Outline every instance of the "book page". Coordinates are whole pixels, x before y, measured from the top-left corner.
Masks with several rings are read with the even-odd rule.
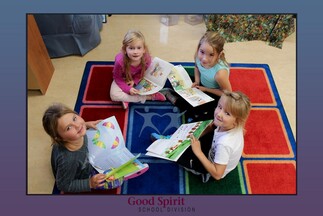
[[[168,77],[169,81],[170,81],[172,86],[177,93],[189,103],[194,107],[201,105],[214,100],[213,98],[206,94],[202,91],[196,88],[191,88],[192,84],[192,82],[187,72],[182,65],[175,65]]]
[[[120,166],[116,168],[112,168],[103,172],[105,173],[107,178],[113,175],[116,178],[122,177],[130,173],[132,173],[140,169],[139,164],[143,165],[136,159],[141,155],[139,153],[138,155],[128,161]]]
[[[207,126],[213,122],[213,120],[208,120],[206,121],[202,121],[191,123],[186,124],[182,124],[175,132],[170,139],[159,139],[154,142],[146,149],[149,152],[145,155],[148,155],[165,159],[175,161],[179,158],[190,145],[190,136],[193,134],[198,139]]]
[[[170,160],[175,161],[179,158],[179,156],[183,154],[186,149],[190,146],[190,141],[188,140],[183,140],[165,139],[159,139],[152,143],[147,149],[148,152],[155,154],[159,155],[157,156],[159,157]]]
[[[120,128],[116,118],[113,116],[104,120],[97,124],[97,130],[91,129],[87,130],[87,135],[89,155],[89,161],[94,168],[99,172],[102,173],[107,170],[111,169],[115,169],[121,166],[129,161],[134,159],[135,157],[125,146],[125,142]],[[139,169],[141,165],[140,161],[136,160],[136,163],[132,163],[127,166],[129,171],[135,171]],[[130,174],[123,170],[121,173],[123,174]]]
[[[144,78],[140,80],[140,81],[136,86],[135,88],[140,91],[139,95],[146,95],[153,94],[152,92],[158,91],[162,88],[156,84],[148,80],[144,77]]]
[[[189,89],[179,90],[176,92],[180,95],[189,103],[194,107],[201,105],[214,100],[213,98],[206,94],[202,91],[196,88],[187,88]]]
[[[155,57],[152,62],[148,69],[146,71],[143,79],[139,82],[135,88],[140,91],[139,95],[149,95],[157,92],[163,88],[166,82],[168,76],[174,66],[174,65],[157,57]]]
[[[175,91],[179,91],[185,89],[191,88],[192,84],[192,83],[191,79],[186,71],[183,67],[182,65],[177,65],[173,67],[168,77],[169,80],[171,84]]]

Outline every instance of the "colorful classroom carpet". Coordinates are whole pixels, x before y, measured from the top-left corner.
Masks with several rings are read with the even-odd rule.
[[[173,162],[152,157],[146,156],[146,148],[151,144],[150,133],[155,132],[165,135],[173,133],[184,121],[183,114],[169,102],[148,101],[144,104],[138,103],[130,103],[129,108],[125,111],[119,102],[112,102],[109,93],[112,77],[113,62],[97,62],[93,61],[86,64],[76,104],[75,109],[86,121],[106,118],[110,116],[116,116],[125,138],[127,148],[134,154],[141,153],[139,160],[149,164],[149,170],[139,177],[126,181],[119,190],[116,190],[115,194],[141,194],[152,195],[169,194],[232,194],[236,195],[243,194],[296,194],[296,143],[268,65],[264,64],[231,64],[230,80],[232,84],[233,90],[240,90],[249,96],[252,104],[251,114],[246,124],[245,146],[242,157],[238,166],[222,180],[216,181],[212,179],[206,183],[202,183],[201,178],[186,171]],[[189,73],[193,75],[194,63],[183,63],[171,62],[175,65],[182,64]],[[166,81],[166,87],[170,87],[170,83]]]

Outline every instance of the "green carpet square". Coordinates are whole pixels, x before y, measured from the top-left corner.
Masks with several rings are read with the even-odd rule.
[[[240,164],[224,178],[220,180],[219,181],[215,180],[211,177],[209,181],[205,183],[202,182],[202,177],[199,175],[195,175],[190,172],[186,172],[186,194],[220,195],[226,194],[226,195],[230,194],[231,195],[238,195],[245,194],[245,188],[243,183]]]

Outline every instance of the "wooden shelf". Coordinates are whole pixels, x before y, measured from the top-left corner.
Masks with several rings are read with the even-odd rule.
[[[32,90],[33,89],[39,89],[43,95],[45,94],[54,72],[54,67],[51,60],[49,56],[36,22],[33,15],[27,15],[28,33],[27,37],[28,39],[27,46],[28,54],[27,59],[28,57],[28,89]]]

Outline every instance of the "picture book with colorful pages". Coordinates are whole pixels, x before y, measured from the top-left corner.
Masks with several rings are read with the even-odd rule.
[[[151,64],[145,72],[144,77],[136,86],[135,88],[140,91],[139,95],[148,95],[153,94],[157,92],[163,88],[166,82],[168,76],[174,66],[174,65],[168,62],[157,57],[154,57]]]
[[[94,168],[100,173],[105,173],[107,178],[113,175],[116,178],[124,177],[124,179],[128,179],[136,177],[144,173],[149,168],[148,164],[141,163],[138,159],[139,155],[134,155],[126,148],[124,138],[118,123],[114,115],[104,120],[97,124],[97,130],[93,129],[88,129],[87,134],[89,157],[89,161]]]
[[[168,78],[171,84],[175,91],[189,103],[194,107],[201,105],[214,100],[214,99],[206,94],[202,91],[196,88],[191,88],[192,84],[193,84],[190,77],[185,69],[182,65],[177,65],[172,68],[172,69],[169,75],[168,74]]]
[[[146,155],[160,158],[173,161],[177,161],[178,159],[185,151],[191,144],[190,140],[190,136],[193,134],[196,138],[199,138],[203,131],[211,124],[212,124],[213,120],[207,120],[205,121],[201,121],[192,123],[182,124],[169,139],[159,139],[155,141],[146,149],[147,151]]]

